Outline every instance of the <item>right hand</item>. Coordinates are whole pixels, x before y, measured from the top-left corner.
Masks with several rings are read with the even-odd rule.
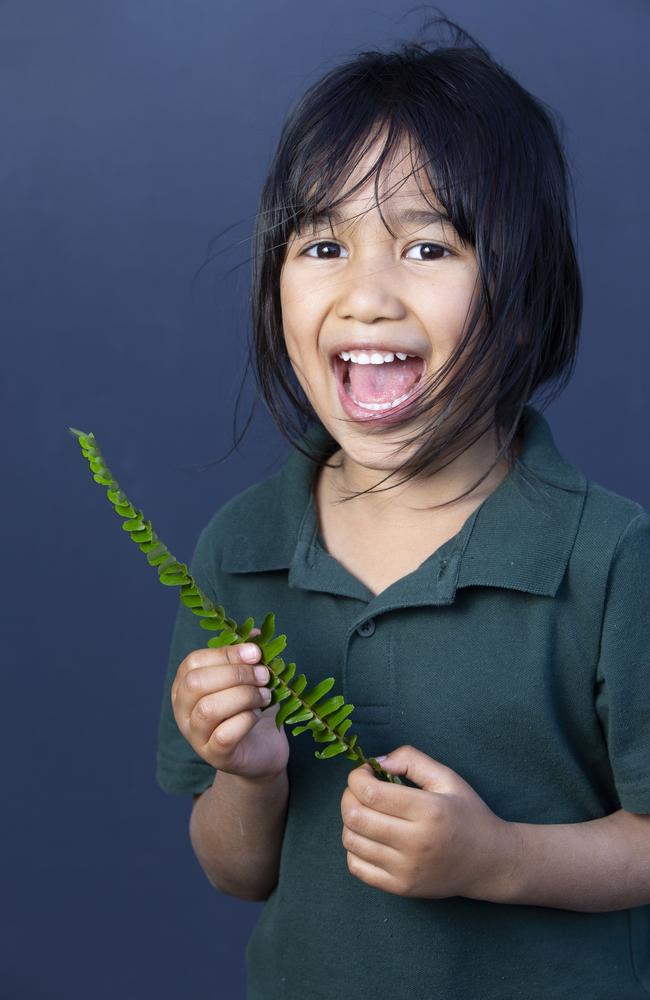
[[[198,649],[189,653],[179,665],[171,690],[172,709],[178,728],[197,754],[218,770],[249,778],[262,779],[274,777],[287,767],[289,747],[284,725],[278,729],[274,720],[282,703],[265,708],[270,702],[262,699],[260,690],[268,685],[268,681],[257,680],[255,676],[256,662],[261,665],[262,651],[258,648],[257,662],[244,661],[240,654],[241,642],[230,646]],[[252,629],[250,636],[259,635],[261,629]]]

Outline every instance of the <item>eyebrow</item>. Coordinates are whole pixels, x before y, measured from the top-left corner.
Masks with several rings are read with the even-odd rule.
[[[407,208],[398,213],[385,215],[390,223],[407,224],[426,225],[440,223],[447,223],[451,224],[451,220],[447,214],[438,210],[430,209]],[[306,220],[307,224],[311,223],[315,227],[328,221],[328,213],[320,212],[311,216]],[[337,224],[346,220],[341,208],[333,207],[329,213],[329,217]]]

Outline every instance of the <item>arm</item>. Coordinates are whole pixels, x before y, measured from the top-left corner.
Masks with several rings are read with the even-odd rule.
[[[224,893],[250,901],[261,901],[267,898],[278,879],[280,857],[286,819],[289,785],[286,769],[272,779],[252,779],[217,770],[212,786],[194,799],[190,821],[190,838],[194,852],[210,883]]]
[[[587,912],[598,912],[620,910],[650,903],[650,815],[640,815],[621,810],[599,819],[580,823],[539,825],[513,822],[506,824],[511,846],[503,855],[504,865],[502,874],[497,876],[495,883],[482,897],[488,901],[551,907]]]

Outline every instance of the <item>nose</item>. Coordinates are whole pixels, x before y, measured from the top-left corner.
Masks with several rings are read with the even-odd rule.
[[[391,264],[387,265],[384,259],[380,261],[376,256],[374,260],[348,262],[341,278],[341,285],[336,307],[336,316],[343,321],[352,319],[365,323],[371,323],[380,319],[400,320],[407,314],[398,284],[398,278]]]

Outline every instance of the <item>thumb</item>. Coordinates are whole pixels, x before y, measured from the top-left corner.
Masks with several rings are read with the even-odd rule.
[[[384,770],[391,774],[405,776],[409,781],[425,790],[440,793],[457,793],[470,787],[455,771],[430,757],[423,752],[409,745],[403,745],[384,757],[375,758]]]

